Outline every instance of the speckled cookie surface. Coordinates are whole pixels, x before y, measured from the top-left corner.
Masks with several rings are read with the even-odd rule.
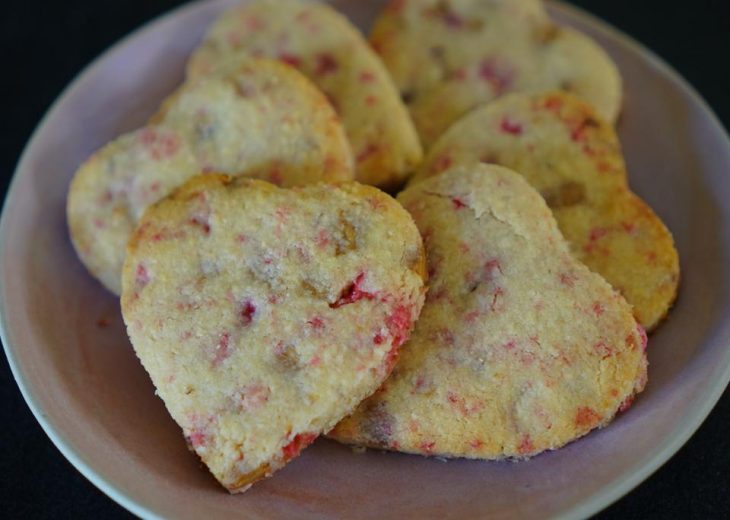
[[[520,173],[544,196],[575,256],[592,270],[600,274],[627,299],[640,323],[648,330],[654,329],[667,313],[676,296],[679,277],[679,260],[670,232],[647,204],[629,190],[626,168],[615,131],[588,104],[569,94],[551,93],[540,95],[512,94],[474,111],[455,124],[432,148],[413,182],[435,175],[455,164],[481,162],[501,164]]]
[[[354,174],[349,146],[336,116],[324,97],[306,78],[292,69],[274,61],[254,60],[236,66],[218,75],[186,84],[167,100],[151,125],[118,138],[99,150],[80,167],[71,184],[67,204],[67,217],[72,240],[79,256],[89,271],[114,293],[119,294],[121,270],[126,244],[144,209],[192,176],[204,171],[218,171],[261,178],[285,186],[299,185],[322,180],[337,181],[352,179]]]
[[[543,198],[518,174],[498,166],[476,165],[456,168],[409,188],[397,198],[411,213],[424,239],[430,280],[427,300],[409,342],[403,346],[399,362],[384,386],[330,433],[331,438],[347,443],[427,455],[492,459],[508,457],[524,458],[562,445],[608,423],[646,383],[646,336],[633,318],[628,303],[603,280],[572,257]]]
[[[383,187],[394,187],[402,183],[422,158],[421,147],[413,125],[393,83],[380,60],[354,26],[344,17],[326,5],[289,0],[253,2],[232,8],[221,16],[210,28],[202,44],[194,53],[188,65],[188,74],[192,77],[202,76],[221,63],[241,55],[276,58],[300,70],[327,94],[341,118],[355,155],[358,181]]]
[[[278,185],[293,186],[319,181],[340,181],[353,179],[351,151],[338,117],[321,92],[299,72],[277,61],[247,58],[237,60],[205,77],[188,81],[165,101],[152,121],[178,129],[185,137],[203,170],[234,174],[254,167],[261,172],[260,178]],[[284,176],[277,168],[283,164],[298,166]]]
[[[428,148],[453,122],[473,108],[509,92],[542,92],[548,90],[561,89],[575,93],[593,104],[604,118],[614,122],[619,112],[621,101],[621,80],[617,69],[606,53],[588,37],[572,29],[557,26],[549,18],[539,0],[392,0],[374,23],[370,41],[379,53],[406,101],[424,145]]]
[[[175,421],[181,426],[189,444],[216,477],[230,492],[243,491],[253,482],[275,471],[349,412],[380,385],[393,366],[399,346],[406,340],[423,304],[425,261],[420,235],[410,216],[394,199],[374,188],[349,182],[338,186],[320,184],[286,190],[262,181],[217,175],[197,176],[146,212],[130,243],[123,274],[122,312],[133,346]]]

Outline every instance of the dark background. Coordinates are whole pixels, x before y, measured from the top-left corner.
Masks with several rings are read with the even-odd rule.
[[[182,3],[178,0],[121,0],[117,1],[75,0],[38,2],[27,0],[7,0],[1,4],[0,28],[2,127],[0,147],[0,188],[4,194],[20,154],[33,129],[52,102],[81,69],[111,44],[146,21]],[[50,442],[26,406],[9,370],[5,357],[0,354],[0,432],[0,516],[7,518],[126,518],[131,516],[101,493],[72,467]],[[572,0],[578,5],[616,26],[656,52],[693,84],[716,111],[726,128],[730,126],[730,3],[726,0]],[[598,518],[730,518],[730,394],[727,390],[715,409],[692,439],[654,475],[628,495],[600,514]]]

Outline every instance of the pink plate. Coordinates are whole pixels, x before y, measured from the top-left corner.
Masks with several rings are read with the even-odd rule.
[[[457,518],[472,517],[509,518],[580,517],[592,514],[629,491],[675,453],[706,417],[730,378],[730,205],[730,145],[727,135],[708,107],[680,77],[645,49],[595,19],[558,3],[550,6],[556,17],[593,35],[615,57],[625,80],[626,102],[619,128],[634,189],[650,203],[673,231],[682,263],[683,277],[680,297],[669,318],[650,341],[650,386],[633,407],[608,427],[564,448],[523,463],[492,463],[460,460],[445,462],[413,456],[369,452],[360,456],[335,443],[322,439],[277,475],[240,496],[229,496],[187,450],[179,429],[170,419],[130,346],[123,327],[117,300],[86,274],[70,245],[63,208],[71,176],[81,161],[109,139],[142,123],[160,101],[181,79],[184,61],[208,24],[228,1],[189,4],[136,31],[98,59],[65,91],[41,123],[27,147],[15,175],[3,213],[0,234],[2,338],[13,372],[31,409],[57,447],[87,477],[120,504],[142,517],[353,518]],[[334,3],[365,28],[382,2],[341,0]]]

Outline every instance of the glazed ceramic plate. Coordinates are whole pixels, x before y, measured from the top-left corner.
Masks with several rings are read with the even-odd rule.
[[[206,518],[457,518],[474,517],[507,518],[582,517],[598,511],[633,488],[675,453],[705,418],[730,379],[730,205],[730,147],[728,137],[712,112],[688,85],[650,52],[593,18],[561,4],[550,5],[555,17],[594,36],[616,60],[625,80],[625,106],[619,127],[633,188],[652,205],[674,233],[683,268],[680,298],[665,324],[649,339],[650,383],[635,405],[608,427],[562,449],[521,463],[455,460],[446,462],[414,456],[373,452],[357,455],[346,447],[321,439],[283,470],[242,495],[229,496],[187,450],[180,431],[166,412],[126,338],[117,300],[88,275],[74,254],[66,228],[64,206],[70,180],[79,163],[106,141],[141,124],[182,78],[184,61],[211,20],[229,1],[188,4],[134,33],[95,61],[60,97],[32,137],[16,171],[2,216],[0,266],[3,343],[17,382],[36,417],[58,448],[85,476],[125,508],[142,517]],[[341,1],[336,5],[365,29],[382,2]]]

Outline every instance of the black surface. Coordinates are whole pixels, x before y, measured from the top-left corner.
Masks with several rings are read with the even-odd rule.
[[[47,108],[78,71],[112,43],[151,18],[183,2],[172,0],[125,0],[117,1],[75,0],[41,2],[12,0],[3,2],[0,18],[0,48],[2,52],[2,139],[0,143],[0,182],[4,192],[26,141]],[[0,445],[0,516],[7,518],[127,518],[128,514],[94,487],[68,463],[50,442],[26,406],[9,370],[5,357],[0,355],[0,397],[2,401]],[[695,86],[719,115],[726,128],[730,125],[730,76],[728,69],[730,6],[726,0],[665,1],[657,0],[574,0],[576,4],[608,21],[646,45],[667,61]],[[730,394],[727,390],[711,415],[689,442],[653,476],[628,495],[600,514],[598,518],[730,518]]]

